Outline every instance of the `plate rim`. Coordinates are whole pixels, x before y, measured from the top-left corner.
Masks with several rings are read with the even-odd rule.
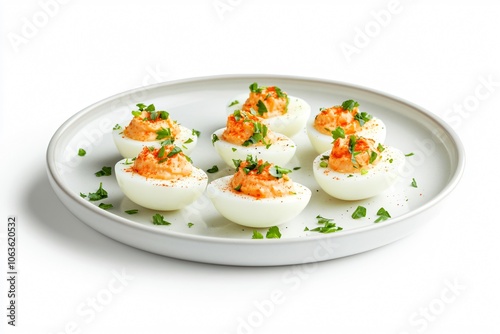
[[[466,159],[465,151],[462,141],[454,129],[439,116],[420,106],[401,97],[362,85],[323,78],[282,74],[244,73],[240,74],[227,74],[209,75],[177,79],[126,90],[95,102],[77,112],[61,123],[50,139],[46,151],[46,167],[48,175],[52,180],[51,185],[56,185],[70,199],[76,204],[81,206],[117,223],[124,224],[130,228],[157,234],[198,242],[213,242],[225,244],[241,244],[258,246],[264,242],[268,244],[302,243],[306,240],[314,241],[333,238],[342,238],[354,234],[358,234],[377,229],[382,229],[399,223],[430,209],[439,203],[453,191],[461,180],[465,169]],[[142,91],[153,90],[157,88],[210,81],[249,79],[255,80],[256,78],[268,80],[278,80],[301,81],[313,84],[321,84],[341,86],[359,91],[364,91],[406,105],[439,125],[451,140],[456,153],[457,164],[451,176],[444,187],[428,202],[402,215],[386,221],[382,224],[374,224],[337,233],[312,235],[305,237],[288,237],[284,239],[265,239],[256,241],[252,239],[241,239],[182,233],[175,231],[165,230],[141,224],[101,209],[91,203],[80,200],[70,189],[65,186],[56,169],[55,152],[57,147],[57,143],[68,128],[79,119],[101,105],[120,98]]]

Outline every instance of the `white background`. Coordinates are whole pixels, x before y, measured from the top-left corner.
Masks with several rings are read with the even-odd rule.
[[[7,280],[1,279],[1,326],[9,333],[452,333],[500,333],[500,297],[498,193],[498,108],[500,104],[500,6],[497,1],[366,0],[360,1],[300,1],[228,0],[158,1],[2,0],[1,5],[1,57],[2,211],[1,219],[6,222],[8,214],[19,217],[18,257],[19,265],[17,327],[7,326]],[[467,151],[467,165],[461,183],[443,203],[440,213],[407,238],[373,251],[308,267],[296,266],[264,268],[227,267],[187,262],[146,253],[113,241],[79,222],[56,198],[46,178],[45,152],[51,136],[66,119],[93,103],[123,91],[153,83],[200,76],[242,73],[285,74],[331,79],[369,87],[404,98],[444,118],[460,136]],[[77,311],[113,288],[112,300],[93,314]],[[3,227],[0,262],[6,263],[6,231]],[[121,285],[114,279],[118,272],[126,276]],[[275,293],[283,294],[277,303],[269,304]],[[283,277],[294,277],[293,285]]]

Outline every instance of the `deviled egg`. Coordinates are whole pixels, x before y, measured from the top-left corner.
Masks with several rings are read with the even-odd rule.
[[[226,127],[216,130],[212,135],[212,142],[217,152],[228,166],[233,167],[233,160],[245,160],[248,155],[254,155],[266,161],[282,166],[286,165],[293,157],[296,151],[296,145],[291,139],[282,134],[271,131],[262,121],[262,119],[249,112],[237,110],[227,117]]]
[[[123,159],[115,164],[115,173],[118,185],[126,196],[133,202],[146,208],[154,210],[167,211],[180,209],[195,201],[205,190],[208,182],[208,176],[204,171],[192,165],[189,158],[185,155],[180,147],[170,144],[158,148],[145,146],[135,159]]]
[[[303,99],[289,95],[278,87],[274,86],[260,86],[256,83],[252,83],[249,87],[251,93],[247,94],[243,93],[236,96],[228,102],[227,109],[228,113],[232,113],[236,110],[241,110],[247,112],[251,112],[264,119],[263,122],[268,126],[270,130],[292,137],[303,129],[310,115],[311,111],[310,105]]]
[[[340,127],[344,130],[346,135],[350,135],[354,134],[366,138],[370,138],[374,140],[378,143],[384,143],[386,136],[386,127],[382,120],[367,113],[358,111],[359,103],[353,100],[345,100],[342,104],[328,108],[321,108],[318,114],[307,122],[306,127],[307,134],[312,145],[318,154],[331,149],[333,141],[332,138],[332,131],[338,127]]]
[[[307,187],[292,181],[289,176],[290,170],[278,166],[249,155],[244,161],[234,161],[237,169],[235,174],[214,180],[207,185],[207,196],[222,216],[240,225],[258,228],[270,227],[284,223],[291,220],[300,214],[307,205],[311,197],[311,192]]]
[[[113,138],[116,146],[123,158],[132,158],[137,156],[142,150],[144,146],[161,148],[162,143],[173,143],[182,148],[186,154],[190,154],[196,145],[198,138],[194,131],[183,126],[172,120],[168,112],[155,110],[155,106],[151,104],[147,106],[141,103],[136,105],[139,109],[132,111],[133,118],[127,126],[118,124],[113,129]]]
[[[400,170],[405,162],[405,156],[401,151],[393,147],[377,144],[373,139],[352,135],[346,136],[340,127],[334,130],[334,140],[332,148],[317,156],[313,162],[313,174],[320,187],[331,196],[343,200],[360,200],[375,196],[390,188],[397,180]]]

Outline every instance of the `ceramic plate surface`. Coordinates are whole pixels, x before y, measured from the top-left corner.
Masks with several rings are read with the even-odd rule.
[[[288,265],[329,260],[370,250],[401,239],[432,218],[440,203],[456,186],[463,172],[465,160],[462,144],[451,128],[436,116],[413,104],[396,97],[367,88],[326,80],[300,77],[265,75],[225,75],[168,82],[125,92],[98,102],[77,113],[61,125],[50,141],[47,152],[48,176],[54,191],[67,208],[82,221],[101,233],[120,242],[150,252],[176,258],[207,263],[248,266]],[[205,195],[183,209],[171,212],[158,212],[140,207],[125,197],[118,186],[114,175],[98,177],[94,174],[105,166],[113,167],[121,158],[114,144],[111,132],[115,124],[128,122],[137,103],[154,104],[158,110],[167,110],[171,117],[186,127],[200,131],[196,148],[190,155],[195,165],[206,170],[217,164],[220,172],[209,174],[209,181],[230,174],[234,171],[224,163],[212,146],[211,133],[225,125],[227,114],[226,107],[233,97],[246,92],[253,81],[263,85],[276,85],[290,95],[302,98],[310,104],[313,118],[321,108],[341,104],[344,100],[353,99],[359,102],[361,111],[365,111],[383,120],[388,131],[385,144],[396,147],[407,154],[405,168],[401,170],[398,182],[387,191],[375,197],[359,201],[343,201],[334,199],[323,192],[315,180],[312,171],[312,161],[317,156],[308,139],[305,130],[292,137],[297,146],[296,154],[286,168],[296,168],[291,175],[292,179],[308,187],[312,192],[311,200],[305,210],[293,220],[279,226],[281,239],[265,239],[267,229],[257,229],[264,235],[264,239],[252,239],[254,229],[237,225],[223,218]],[[317,215],[332,219],[343,230],[327,234],[310,231],[318,226]],[[97,191],[101,182],[108,195],[105,200],[93,202],[79,195]],[[364,218],[354,219],[350,216],[358,206],[365,206],[367,214]],[[391,215],[390,219],[376,223],[377,211],[382,207]],[[153,225],[152,215],[161,213],[170,225]],[[101,202],[114,205],[107,210],[98,207]],[[81,147],[87,152],[84,157],[77,154]],[[124,211],[138,209],[138,213],[131,215]],[[417,187],[411,185],[415,179]]]

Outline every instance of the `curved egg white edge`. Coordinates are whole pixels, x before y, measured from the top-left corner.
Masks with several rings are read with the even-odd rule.
[[[208,181],[208,175],[200,168],[193,166],[192,174],[178,179],[170,180],[157,179],[149,177],[149,178],[134,172],[127,170],[131,167],[131,163],[127,163],[127,159],[121,159],[114,165],[116,179],[119,187],[125,196],[138,205],[153,210],[177,210],[195,200],[205,192]],[[164,206],[167,199],[169,208]],[[175,209],[170,208],[175,206]]]
[[[382,153],[382,160],[368,170],[367,174],[362,175],[359,173],[341,173],[331,169],[329,166],[323,167],[319,166],[322,156],[329,156],[330,151],[326,151],[316,157],[313,162],[313,170],[316,181],[321,188],[326,191],[328,187],[337,194],[336,198],[347,200],[360,200],[375,196],[386,190],[396,182],[401,176],[401,170],[405,163],[405,156],[399,149],[389,146],[385,146],[385,150]],[[377,188],[365,189],[370,184],[376,184]],[[355,191],[358,194],[352,195]],[[329,184],[324,184],[325,180]],[[388,160],[393,159],[392,163]]]
[[[294,188],[295,194],[281,197],[263,198],[258,199],[246,194],[233,192],[230,188],[230,182],[232,175],[216,179],[208,184],[207,189],[207,196],[211,201],[218,212],[227,219],[239,225],[256,228],[264,228],[283,224],[292,220],[302,212],[309,203],[312,193],[309,188],[294,181]]]

